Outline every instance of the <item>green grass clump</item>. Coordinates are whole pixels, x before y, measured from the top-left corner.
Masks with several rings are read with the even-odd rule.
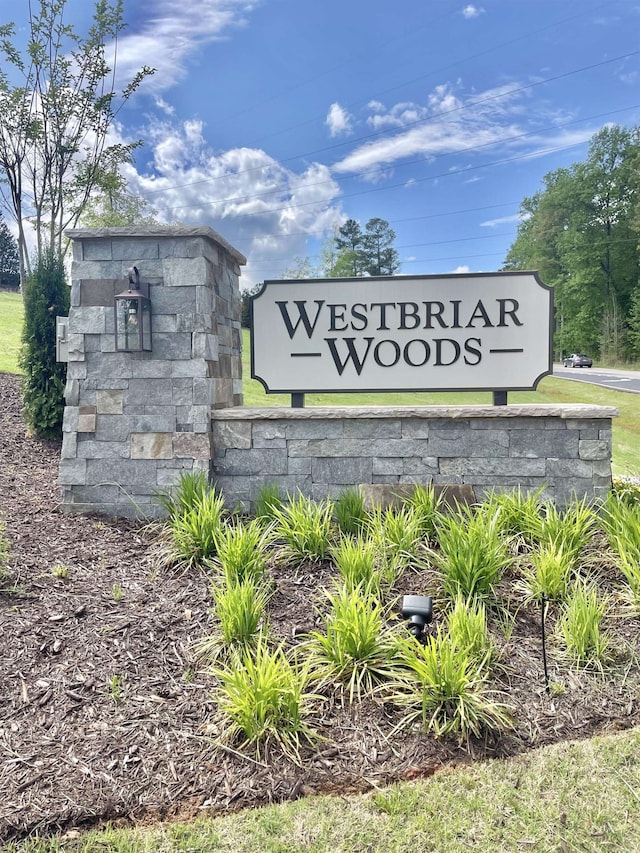
[[[444,505],[444,495],[441,491],[438,495],[432,485],[416,485],[414,492],[406,501],[407,506],[412,509],[422,539],[429,540],[434,539],[437,523]]]
[[[202,566],[213,559],[216,554],[216,543],[221,529],[224,523],[224,498],[210,488],[196,501],[192,507],[171,517],[167,524],[168,539],[163,559],[164,563],[187,569],[197,566]]]
[[[267,560],[267,550],[270,540],[270,529],[265,529],[260,519],[252,519],[251,521],[218,526],[214,533],[216,554],[211,564],[218,567],[227,584],[239,583],[248,578],[257,581],[262,581],[265,575]]]
[[[312,705],[318,697],[307,689],[309,681],[307,669],[290,661],[282,647],[271,649],[263,638],[255,647],[235,656],[227,663],[212,670],[220,682],[212,695],[219,708],[219,735],[222,742],[238,743],[241,748],[252,747],[259,758],[267,753],[271,746],[276,746],[295,761],[299,761],[299,750],[304,743],[316,743],[320,737],[308,721]]]
[[[341,533],[351,535],[356,535],[362,530],[366,520],[366,511],[364,507],[364,498],[359,489],[355,487],[344,490],[333,502],[333,512],[335,521]]]
[[[162,491],[156,497],[156,501],[165,511],[170,521],[195,508],[211,489],[211,485],[206,474],[201,471],[191,471],[189,472],[181,472],[177,485],[173,491]]]
[[[585,498],[580,501],[574,500],[565,508],[558,508],[555,503],[547,503],[542,514],[529,531],[532,543],[553,544],[561,548],[573,559],[577,561],[595,531],[598,518],[594,509]]]
[[[331,543],[333,506],[329,500],[316,502],[300,494],[279,508],[273,507],[274,522],[274,536],[283,541],[283,558],[295,566],[307,561],[317,562],[327,558]]]
[[[380,595],[382,580],[382,576],[377,565],[378,550],[375,543],[362,535],[350,536],[343,535],[338,542],[331,550],[331,557],[337,568],[345,587],[349,590],[361,589],[376,596]]]
[[[602,599],[596,587],[586,582],[578,582],[574,587],[567,601],[558,623],[558,633],[563,642],[569,657],[577,664],[582,666],[595,665],[599,667],[608,660],[611,647],[609,639],[602,629],[602,621],[606,611],[607,601]]]
[[[430,558],[440,574],[443,590],[453,601],[460,594],[464,599],[475,598],[494,598],[496,587],[506,569],[512,562],[505,539],[501,532],[499,509],[490,515],[483,512],[477,512],[472,508],[462,508],[459,513],[441,517],[438,525],[437,536],[439,550],[430,549]]]
[[[275,516],[274,510],[282,508],[284,502],[280,488],[277,483],[266,483],[260,489],[256,498],[254,508],[254,513],[256,518],[268,523],[274,520]]]
[[[212,586],[211,592],[214,600],[214,611],[219,623],[220,634],[205,639],[198,644],[199,653],[204,657],[216,659],[222,652],[226,654],[240,647],[244,648],[255,644],[269,631],[265,615],[270,594],[266,585],[251,577],[246,577],[239,581],[228,585]]]
[[[322,616],[324,630],[312,632],[305,646],[314,679],[322,685],[333,683],[346,692],[350,701],[372,692],[378,684],[394,677],[397,639],[385,626],[382,606],[376,597],[366,593],[360,588],[350,589],[346,586],[327,594],[330,611]]]
[[[607,538],[609,545],[615,554],[618,565],[627,582],[629,597],[635,608],[640,608],[640,505],[614,495],[610,495],[602,508],[601,525]]]
[[[576,564],[575,553],[567,549],[565,545],[554,540],[540,545],[533,549],[529,555],[531,565],[523,569],[522,578],[526,601],[539,600],[544,596],[551,600],[562,601],[566,597],[568,586],[571,580]]]
[[[437,634],[429,636],[423,645],[411,637],[404,640],[401,647],[402,662],[409,676],[398,683],[390,699],[399,707],[407,709],[400,725],[409,726],[419,723],[423,730],[436,736],[454,735],[479,737],[487,731],[502,732],[512,727],[511,715],[507,706],[491,698],[487,686],[486,667],[474,659],[474,655],[448,633],[439,630]]]
[[[524,491],[520,487],[506,492],[492,492],[487,498],[483,506],[483,511],[489,516],[493,515],[495,511],[499,511],[499,523],[503,534],[509,537],[514,536],[525,536],[528,531],[537,529],[543,509],[541,503],[542,488],[529,492]]]
[[[482,602],[474,599],[468,601],[458,595],[452,609],[447,616],[447,630],[453,644],[469,655],[473,662],[481,668],[489,667],[495,655],[495,651],[488,628],[486,609]]]
[[[422,526],[422,518],[414,506],[407,504],[399,507],[391,507],[384,509],[378,506],[371,510],[367,520],[366,531],[368,536],[374,543],[379,552],[384,581],[391,586],[408,566],[421,564],[424,560],[424,540]]]

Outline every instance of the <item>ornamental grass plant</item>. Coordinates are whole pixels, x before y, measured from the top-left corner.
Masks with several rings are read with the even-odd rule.
[[[260,489],[256,498],[255,505],[255,517],[264,522],[269,523],[274,520],[274,510],[281,508],[284,502],[279,486],[275,483],[266,483]]]
[[[276,747],[295,762],[300,762],[300,750],[303,745],[315,743],[321,738],[310,721],[314,705],[321,698],[309,690],[308,668],[289,658],[282,646],[272,649],[262,637],[255,647],[243,650],[212,670],[219,682],[213,693],[213,699],[219,705],[218,736],[222,743],[233,743],[242,748],[251,747],[258,758],[265,757],[272,747]]]
[[[205,473],[201,471],[192,471],[188,472],[181,472],[175,491],[162,491],[156,497],[156,501],[165,511],[170,520],[174,519],[195,507],[212,488]]]
[[[434,538],[438,519],[444,508],[444,492],[437,494],[433,486],[417,484],[413,493],[406,501],[407,506],[411,508],[414,514],[417,527],[423,540],[429,541]]]
[[[192,506],[169,518],[167,526],[167,540],[162,563],[186,569],[205,565],[216,556],[216,542],[225,523],[224,514],[224,498],[212,489],[208,489],[200,497],[196,498]]]
[[[487,599],[495,597],[495,590],[505,571],[513,561],[508,550],[508,541],[502,534],[500,523],[500,511],[496,509],[492,514],[477,511],[472,507],[463,507],[456,513],[442,516],[438,524],[437,535],[438,549],[431,548],[428,555],[440,576],[443,592],[453,601],[460,595],[466,599],[474,598]]]
[[[271,526],[265,527],[260,519],[253,519],[246,521],[236,521],[232,524],[220,525],[215,532],[215,556],[210,563],[224,578],[228,585],[238,584],[247,579],[261,582],[265,576],[268,554],[268,549],[271,539]]]
[[[333,684],[346,694],[350,702],[372,692],[378,684],[397,676],[396,665],[397,636],[385,626],[385,614],[378,598],[359,587],[350,589],[345,585],[336,590],[326,592],[329,611],[319,613],[322,623],[322,630],[312,632],[304,647],[313,679],[322,687]]]
[[[529,531],[532,543],[545,544],[554,543],[561,548],[573,559],[577,560],[595,532],[598,518],[593,506],[584,498],[580,501],[574,500],[565,508],[559,508],[553,503],[546,504],[542,513]]]
[[[634,608],[640,611],[640,504],[612,493],[608,498],[603,507],[600,521],[609,545],[615,555],[617,564],[627,583],[627,597]]]
[[[475,599],[468,600],[458,595],[451,610],[448,614],[446,620],[447,630],[453,644],[468,653],[473,662],[481,668],[489,668],[496,655],[495,649],[489,632],[485,604]]]
[[[421,517],[412,505],[405,504],[399,507],[390,507],[386,509],[375,507],[369,512],[366,528],[367,535],[375,545],[379,552],[381,569],[384,582],[391,586],[410,565],[423,565],[425,549]]]
[[[343,491],[333,502],[333,511],[334,519],[341,533],[349,535],[356,535],[361,532],[365,524],[367,515],[364,505],[364,497],[358,488],[350,488]]]
[[[528,555],[531,565],[524,567],[522,571],[522,581],[521,586],[524,592],[525,601],[540,601],[543,595],[547,600],[562,601],[566,598],[568,588],[577,566],[575,551],[566,549],[565,543],[553,540],[535,547]]]
[[[333,506],[330,501],[313,501],[300,493],[281,507],[273,507],[274,525],[274,536],[283,541],[282,556],[289,564],[297,565],[306,562],[318,562],[327,558],[331,543]]]
[[[544,489],[540,488],[530,492],[524,491],[520,487],[506,492],[491,492],[482,506],[482,511],[490,518],[497,510],[499,514],[499,525],[502,532],[506,537],[519,537],[526,538],[529,531],[538,529],[543,508],[540,500]]]
[[[418,726],[424,731],[439,737],[450,735],[479,737],[488,732],[501,733],[512,727],[512,719],[508,706],[494,699],[489,691],[487,669],[483,661],[477,662],[470,650],[462,645],[447,632],[439,629],[436,634],[429,636],[422,645],[413,638],[405,638],[400,644],[400,655],[407,674],[396,683],[390,697],[392,702],[405,711],[399,727]]]
[[[378,566],[378,550],[374,541],[366,538],[361,533],[354,536],[342,535],[337,543],[331,548],[330,555],[338,570],[341,579],[345,587],[350,591],[358,588],[377,597],[381,596],[382,576]]]
[[[222,654],[228,655],[236,649],[249,647],[258,643],[269,632],[266,616],[267,605],[270,597],[270,591],[264,583],[254,577],[248,576],[241,580],[217,586],[212,586],[211,591],[214,603],[213,611],[218,621],[219,633],[206,638],[198,644],[198,654],[208,659],[215,659]]]
[[[607,607],[607,600],[602,597],[594,584],[587,581],[579,581],[573,587],[558,621],[557,633],[565,648],[568,656],[578,666],[595,666],[599,668],[610,659],[611,645],[609,638],[602,628],[602,623]]]

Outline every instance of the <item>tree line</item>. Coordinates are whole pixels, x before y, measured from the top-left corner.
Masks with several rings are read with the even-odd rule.
[[[640,129],[607,126],[593,136],[585,160],[553,171],[544,176],[541,190],[522,200],[517,238],[511,245],[503,269],[537,270],[544,282],[554,288],[555,330],[554,345],[556,358],[568,353],[585,351],[609,364],[640,360]]]

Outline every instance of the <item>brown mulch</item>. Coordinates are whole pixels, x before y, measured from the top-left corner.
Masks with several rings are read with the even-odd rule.
[[[139,523],[105,518],[67,515],[61,511],[56,481],[60,444],[27,437],[20,412],[19,378],[0,373],[0,515],[10,547],[9,576],[0,590],[0,840],[94,825],[108,820],[145,822],[233,810],[323,792],[353,792],[430,774],[445,764],[511,754],[547,743],[630,727],[640,722],[638,666],[630,652],[603,676],[572,671],[551,653],[551,679],[563,683],[563,692],[554,699],[543,689],[539,609],[515,609],[514,632],[501,640],[505,671],[500,686],[515,713],[516,731],[496,742],[461,744],[405,731],[391,735],[394,720],[388,707],[370,700],[352,709],[328,698],[316,722],[326,741],[303,752],[301,767],[276,754],[265,761],[216,744],[210,729],[216,710],[210,696],[212,678],[198,666],[193,643],[214,630],[208,580],[198,572],[183,574],[156,570],[157,548],[151,532]],[[276,591],[271,607],[271,627],[284,640],[309,623],[311,601],[328,577],[329,567],[296,571],[275,566]],[[638,652],[638,619],[617,623],[625,647]],[[409,575],[401,592],[421,592],[419,576]]]

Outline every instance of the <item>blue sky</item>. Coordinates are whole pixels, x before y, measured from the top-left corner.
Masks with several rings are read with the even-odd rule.
[[[279,277],[300,257],[317,255],[323,240],[349,216],[364,223],[373,216],[388,220],[394,230],[403,274],[498,270],[515,236],[520,201],[540,188],[544,174],[585,158],[589,138],[606,124],[640,125],[640,0],[485,0],[467,3],[456,0],[321,0],[124,0],[128,27],[117,48],[121,79],[146,63],[158,70],[121,114],[117,134],[124,139],[143,138],[145,142],[127,176],[130,191],[149,200],[164,221],[210,225],[248,257],[241,286]],[[80,32],[85,31],[93,2],[68,0],[68,12]]]

